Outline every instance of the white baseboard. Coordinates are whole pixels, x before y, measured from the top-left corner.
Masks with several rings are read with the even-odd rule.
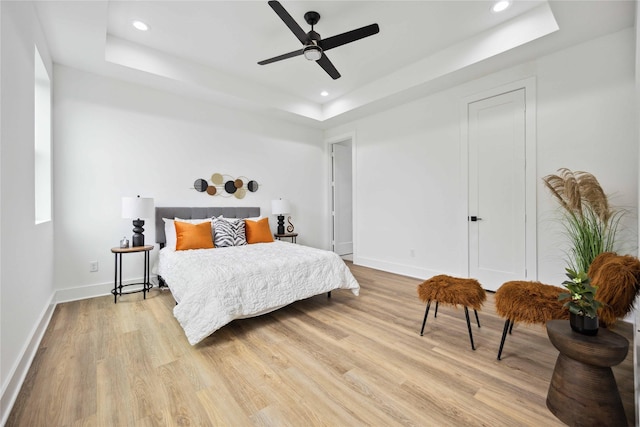
[[[357,256],[354,253],[354,264],[372,268],[392,273],[425,280],[430,277],[441,274],[452,274],[433,270],[401,264],[363,257]]]
[[[112,281],[99,284],[88,285],[80,287],[61,289],[57,290],[55,299],[56,303],[61,303],[109,295],[114,285]],[[135,278],[123,281],[123,284],[138,283],[143,281],[142,277],[138,278]],[[157,276],[151,275],[150,281],[157,284]]]
[[[56,306],[54,299],[55,295],[52,295],[51,299],[44,309],[37,324],[30,335],[30,337],[20,354],[19,359],[12,369],[5,384],[3,384],[2,393],[0,399],[0,414],[2,414],[0,421],[0,425],[4,426],[6,423],[12,408],[19,393],[31,365],[39,347],[41,341],[48,326]]]
[[[113,287],[113,282],[108,283],[96,284],[73,288],[59,289],[56,293],[56,303],[62,303],[108,295]]]

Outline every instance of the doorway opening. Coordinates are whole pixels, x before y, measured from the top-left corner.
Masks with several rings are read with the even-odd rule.
[[[344,259],[353,261],[353,227],[353,141],[351,137],[346,137],[330,143],[331,163],[331,194],[330,198],[331,220],[331,250],[339,255]]]

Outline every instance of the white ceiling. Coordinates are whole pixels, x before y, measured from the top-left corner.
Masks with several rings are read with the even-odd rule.
[[[491,12],[492,1],[281,1],[284,7],[305,31],[311,30],[302,17],[309,10],[318,11],[322,17],[314,29],[325,38],[373,23],[380,25],[379,34],[328,51],[327,55],[343,76],[334,81],[317,65],[301,56],[262,66],[256,62],[301,48],[298,40],[265,1],[54,1],[37,1],[37,9],[54,61],[71,67],[247,109],[270,111],[322,128],[356,116],[360,112],[384,107],[390,100],[408,99],[427,90],[437,90],[454,81],[456,76],[477,77],[471,72],[484,73],[500,69],[514,60],[532,58],[595,37],[634,25],[635,1],[577,1],[515,0],[507,11],[499,14]],[[135,30],[131,24],[135,18],[146,22],[150,28],[146,33]],[[330,93],[326,98],[319,94],[324,90]]]

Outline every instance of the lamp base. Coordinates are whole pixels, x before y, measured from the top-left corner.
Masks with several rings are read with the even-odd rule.
[[[285,234],[284,221],[284,216],[282,215],[278,215],[278,219],[277,234]]]
[[[132,243],[132,247],[144,246],[144,234],[143,236],[144,228],[143,228],[145,221],[140,219],[133,220],[134,229],[133,230]]]

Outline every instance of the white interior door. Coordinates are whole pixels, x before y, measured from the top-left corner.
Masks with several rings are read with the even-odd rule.
[[[520,89],[467,104],[468,106],[469,199],[468,204],[469,274],[476,279],[488,290],[497,290],[504,282],[512,280],[524,280],[526,276],[526,199],[525,148],[526,144],[525,89]]]
[[[333,231],[333,251],[342,256],[348,255],[353,253],[353,213],[352,166],[352,150],[351,141],[349,140],[332,144],[332,184],[333,194],[332,201]]]

